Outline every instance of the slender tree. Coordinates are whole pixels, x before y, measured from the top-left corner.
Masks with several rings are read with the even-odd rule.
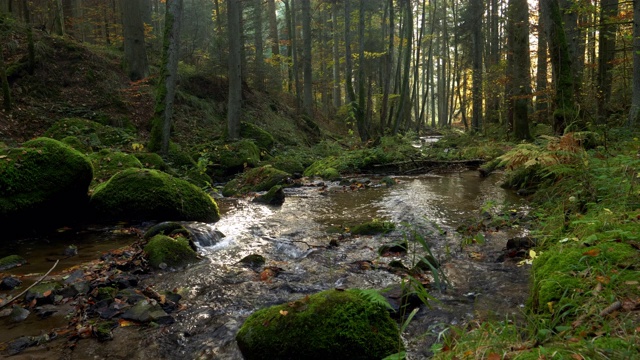
[[[239,0],[228,0],[227,4],[229,47],[229,91],[228,102],[227,123],[228,137],[232,140],[239,138],[240,134],[240,122],[242,94],[241,47],[241,16]]]
[[[276,10],[275,0],[267,0],[268,10],[269,32],[269,40],[271,47],[272,59],[272,63],[275,68],[275,72],[271,77],[273,84],[270,90],[277,92],[281,91],[282,83],[280,72],[280,44],[278,30],[278,24]]]
[[[122,18],[124,38],[124,51],[126,67],[130,80],[135,81],[148,77],[149,71],[144,35],[144,25],[142,18],[143,0],[120,0],[120,5],[122,13]]]
[[[538,23],[538,35],[537,58],[536,81],[536,97],[535,108],[537,115],[537,120],[542,123],[547,117],[548,111],[548,101],[546,93],[547,92],[548,66],[548,47],[546,31],[548,20],[539,10]]]
[[[0,82],[2,87],[3,101],[4,108],[7,112],[11,111],[12,106],[12,102],[9,84],[7,78],[4,60],[3,49],[2,43],[0,43]],[[0,30],[3,30],[5,19],[4,14],[0,13]]]
[[[254,10],[254,22],[255,26],[254,33],[255,61],[254,77],[255,77],[255,86],[258,91],[265,91],[264,74],[264,62],[263,39],[262,2],[262,0],[253,0]]]
[[[600,122],[604,122],[608,116],[609,112],[607,108],[611,98],[613,61],[615,56],[616,26],[614,20],[618,12],[618,0],[601,0],[600,25],[600,33],[598,45],[598,117]]]
[[[303,41],[303,106],[305,114],[312,118],[313,115],[313,93],[312,62],[312,55],[311,48],[312,50],[311,17],[310,0],[302,0],[302,19]]]
[[[350,0],[345,0],[344,2],[345,22],[344,27],[345,25],[344,41],[345,39],[345,74],[346,96],[346,102],[351,105],[355,99],[355,91],[354,91],[352,78],[353,66],[351,46],[351,7]]]
[[[473,24],[472,29],[477,29],[472,32],[473,70],[472,87],[472,94],[473,98],[472,103],[473,112],[472,119],[472,131],[477,132],[481,131],[482,121],[482,52],[483,48],[482,33],[479,29],[481,29],[483,9],[483,4],[481,0],[471,0],[471,13],[473,17]]]
[[[338,108],[342,105],[340,79],[340,54],[339,50],[340,46],[340,40],[338,28],[338,18],[339,14],[338,1],[334,0],[332,4],[332,19],[331,23],[333,36],[333,67],[332,65],[333,73],[333,107]]]
[[[358,104],[356,110],[356,121],[360,138],[363,143],[369,140],[369,130],[366,123],[365,100],[366,95],[365,86],[365,37],[365,0],[359,0],[358,40],[359,44],[358,53]]]
[[[640,122],[638,118],[640,117],[640,0],[634,0],[633,3],[634,8],[633,17],[633,69],[632,102],[628,122],[629,127],[636,127]]]
[[[156,106],[152,126],[149,147],[152,151],[160,151],[163,155],[167,155],[169,150],[169,142],[172,123],[174,98],[176,89],[178,62],[180,33],[183,4],[182,0],[166,0],[166,6],[162,60],[160,71],[159,82],[156,94]]]
[[[29,74],[33,74],[35,69],[35,51],[33,35],[33,30],[31,24],[31,20],[29,4],[28,0],[22,0],[22,8],[24,16],[25,23],[27,27],[27,35],[28,57],[28,64],[27,69]]]

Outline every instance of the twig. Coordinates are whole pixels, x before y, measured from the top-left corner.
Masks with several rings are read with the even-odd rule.
[[[49,271],[45,274],[38,280],[31,285],[26,289],[19,294],[15,296],[5,303],[1,304],[0,305],[0,309],[7,305],[11,303],[15,300],[23,295],[29,290],[46,278],[53,270],[56,267],[60,260],[56,260],[56,261]]]
[[[621,308],[622,307],[622,303],[619,301],[617,301],[613,303],[606,308],[601,311],[599,315],[600,317],[604,317],[608,315]]]

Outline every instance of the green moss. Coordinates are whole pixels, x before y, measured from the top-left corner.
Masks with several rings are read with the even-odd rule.
[[[283,205],[285,198],[282,185],[276,185],[271,188],[268,192],[262,195],[256,197],[253,201],[256,202],[273,205]]]
[[[68,145],[78,151],[85,154],[91,153],[93,151],[91,147],[84,143],[79,139],[75,136],[68,136],[60,140],[60,141]]]
[[[140,162],[144,168],[153,169],[162,171],[167,172],[168,168],[162,157],[155,153],[132,153]]]
[[[159,234],[166,235],[180,234],[182,237],[189,238],[190,234],[188,230],[181,224],[177,222],[167,221],[155,225],[148,229],[145,233],[143,237],[145,239],[149,239]]]
[[[144,248],[144,250],[147,255],[150,264],[155,267],[159,267],[163,263],[170,267],[181,267],[197,260],[197,255],[194,250],[190,247],[189,242],[186,238],[180,237],[176,239],[163,235],[155,235]]]
[[[103,300],[113,300],[118,292],[118,288],[108,287],[102,287],[98,289],[95,297],[98,301]]]
[[[553,251],[544,252],[534,263],[532,270],[533,286],[531,305],[534,310],[541,312],[550,312],[549,303],[555,304],[555,308],[567,304],[582,303],[581,298],[589,295],[589,291],[595,286],[595,280],[590,279],[591,274],[607,274],[615,264],[626,264],[627,269],[615,269],[616,276],[611,278],[607,291],[625,287],[624,282],[625,278],[640,276],[640,272],[632,270],[640,264],[635,248],[627,244],[612,242],[606,242],[588,248],[574,245],[556,246]]]
[[[391,222],[385,221],[378,219],[371,220],[372,221],[354,226],[351,229],[351,233],[355,235],[369,235],[382,234],[387,233],[395,229],[395,224]]]
[[[133,135],[122,129],[104,125],[94,121],[78,118],[68,118],[59,120],[45,132],[45,136],[60,140],[70,136],[75,136],[85,145],[96,148],[109,147],[129,144],[133,139]]]
[[[49,138],[40,138],[23,143],[23,147],[0,150],[4,158],[0,162],[0,223],[8,223],[15,221],[27,221],[31,224],[34,217],[43,222],[56,221],[65,214],[60,212],[60,204],[64,203],[67,210],[66,215],[72,214],[75,207],[79,208],[85,204],[87,199],[88,186],[93,176],[92,166],[87,157],[63,143]]]
[[[279,170],[292,174],[301,174],[304,172],[305,168],[301,161],[295,156],[283,155],[279,155],[267,161],[267,165],[268,164]]]
[[[141,162],[133,155],[108,149],[104,149],[96,153],[90,154],[89,157],[91,159],[94,169],[94,180],[91,187],[94,187],[98,184],[106,181],[121,170],[129,168],[142,168],[143,166]]]
[[[0,271],[4,271],[12,268],[26,264],[26,260],[22,257],[17,255],[11,255],[1,258],[0,259]]]
[[[233,196],[238,194],[242,194],[250,192],[266,191],[277,185],[281,184],[290,174],[284,172],[276,169],[270,166],[265,166],[254,169],[251,169],[243,173],[235,179],[226,184],[222,192],[224,196]]]
[[[219,220],[219,213],[217,205],[211,197],[199,188],[188,182],[155,170],[129,168],[118,173],[108,181],[98,186],[91,198],[90,204],[97,215],[106,219],[121,220],[185,220],[211,222]]]
[[[260,158],[260,150],[252,140],[242,140],[230,143],[222,143],[218,142],[208,145],[202,152],[202,156],[210,165],[207,169],[207,173],[214,178],[232,175],[240,172],[247,167],[255,167],[259,164]]]
[[[328,290],[300,300],[259,310],[249,317],[238,332],[236,339],[244,358],[248,360],[267,359],[306,359],[310,360],[321,359],[380,359],[403,350],[397,326],[385,308],[366,299],[357,291],[346,291]]]
[[[240,134],[241,138],[246,139],[250,139],[254,141],[255,145],[261,150],[268,152],[270,152],[273,148],[275,141],[272,135],[266,131],[256,125],[249,123],[241,122],[240,127]]]

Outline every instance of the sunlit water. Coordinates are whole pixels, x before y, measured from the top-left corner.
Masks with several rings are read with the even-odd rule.
[[[461,238],[453,231],[462,219],[477,215],[486,203],[521,205],[518,198],[498,186],[499,177],[480,178],[476,172],[467,171],[440,176],[396,177],[398,184],[388,188],[384,186],[353,191],[335,184],[327,187],[308,187],[288,189],[284,206],[274,207],[257,204],[244,199],[219,199],[223,219],[214,224],[186,224],[203,235],[217,231],[225,235],[203,240],[205,246],[200,248],[205,260],[184,270],[163,272],[153,278],[153,286],[160,289],[183,289],[187,309],[177,314],[176,323],[161,332],[144,333],[133,329],[118,329],[114,342],[81,341],[72,354],[99,359],[117,356],[128,358],[242,359],[235,341],[235,335],[245,318],[258,308],[293,300],[332,287],[381,289],[400,282],[400,277],[386,270],[386,264],[395,259],[410,265],[410,257],[382,257],[378,255],[379,246],[400,240],[408,231],[415,230],[426,238],[448,279],[446,287],[429,289],[438,302],[432,302],[432,308],[423,307],[403,335],[412,359],[429,358],[431,346],[441,331],[452,325],[459,325],[474,319],[493,317],[501,318],[517,316],[527,294],[527,270],[512,263],[494,262],[510,234],[487,234],[487,245],[461,248]],[[395,231],[383,236],[348,236],[349,226],[369,221],[375,217],[401,224]],[[266,266],[280,270],[276,277],[261,277],[260,269],[252,269],[238,262],[249,254],[261,254],[266,260]],[[363,262],[369,263],[366,267],[358,266]],[[338,246],[330,246],[332,239]]]

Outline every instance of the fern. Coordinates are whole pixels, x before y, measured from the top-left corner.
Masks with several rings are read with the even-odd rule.
[[[362,296],[369,301],[373,303],[384,307],[391,310],[394,310],[393,306],[389,302],[378,290],[374,289],[352,289],[357,292]]]

